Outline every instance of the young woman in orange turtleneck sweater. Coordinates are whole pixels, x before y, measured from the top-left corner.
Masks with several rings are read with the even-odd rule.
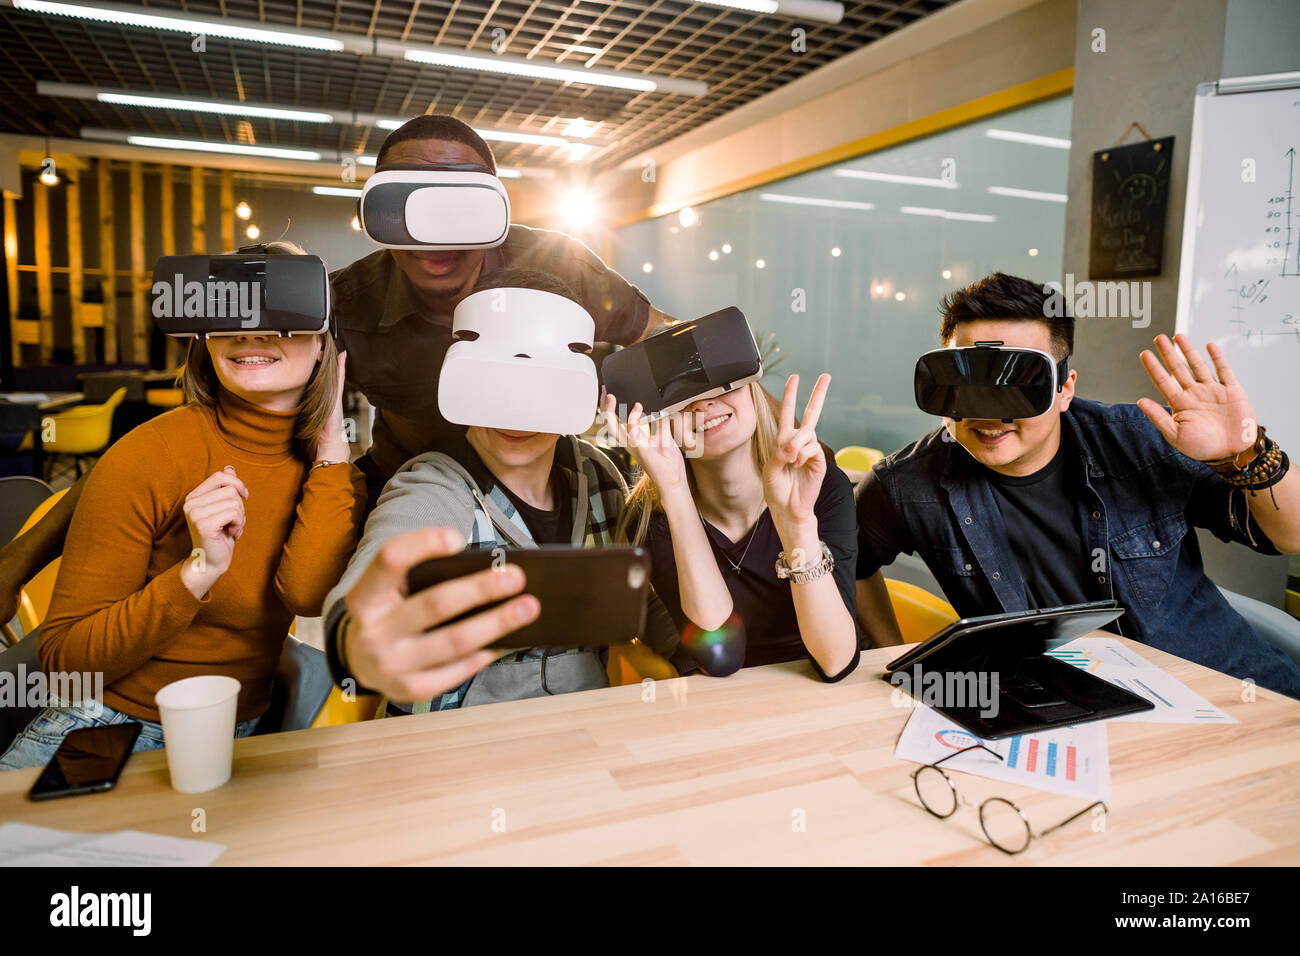
[[[317,616],[327,591],[339,579],[353,549],[366,491],[360,472],[351,464],[342,426],[343,358],[326,335],[242,335],[192,339],[181,382],[189,402],[136,428],[110,447],[91,473],[70,527],[50,608],[39,635],[39,656],[45,673],[102,672],[103,699],[43,710],[0,758],[0,769],[46,764],[68,730],[135,719],[144,725],[136,751],[164,746],[154,694],[171,681],[203,674],[223,674],[240,680],[236,736],[248,735],[266,708],[284,638],[295,615]],[[302,254],[295,245],[276,243],[267,251]]]

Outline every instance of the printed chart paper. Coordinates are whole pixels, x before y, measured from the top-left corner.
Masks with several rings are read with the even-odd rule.
[[[1112,718],[1119,721],[1168,723],[1215,723],[1234,724],[1240,722],[1206,700],[1164,670],[1150,663],[1128,647],[1115,640],[1104,638],[1079,638],[1046,653],[1051,656],[1098,676],[1155,704],[1155,710]]]
[[[917,705],[898,741],[895,757],[926,765],[976,743],[982,743],[1001,756],[1000,760],[981,750],[972,751],[946,761],[941,767],[948,771],[958,771],[1092,801],[1110,799],[1110,779],[1107,741],[1104,722],[1095,722],[994,741],[982,740],[957,726],[936,711],[924,705]]]
[[[204,841],[163,836],[139,831],[120,831],[104,834],[71,832],[19,823],[0,824],[0,866],[66,866],[70,867],[125,866],[208,866],[226,849],[224,845]]]

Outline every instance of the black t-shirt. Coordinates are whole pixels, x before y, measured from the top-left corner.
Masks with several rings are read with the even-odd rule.
[[[1081,490],[1076,457],[1068,455],[1066,436],[1062,435],[1060,447],[1050,463],[1031,475],[1020,477],[1004,476],[981,466],[1002,516],[1010,546],[1025,584],[1027,601],[1029,608],[1046,608],[1087,602],[1099,598],[1088,590],[1088,582],[1094,579],[1089,570],[1090,556],[1085,552],[1078,501]]]
[[[732,598],[734,614],[743,622],[746,638],[745,667],[808,658],[823,678],[828,677],[808,654],[799,632],[789,581],[778,579],[774,565],[783,547],[769,513],[765,509],[750,532],[733,542],[705,520],[704,525],[718,565]],[[835,563],[833,577],[858,632],[859,645],[862,637],[856,615],[855,577],[856,565],[856,519],[851,483],[841,470],[830,462],[814,509],[820,538],[829,546]],[[651,579],[656,592],[681,632],[691,623],[682,610],[676,565],[667,517],[659,510],[650,519],[645,545],[651,556]],[[695,668],[694,662],[681,651],[672,660],[682,674]],[[838,678],[852,671],[858,662],[856,655],[853,661]]]
[[[518,510],[535,542],[540,545],[550,544],[569,545],[571,541],[573,519],[571,493],[557,454],[549,476],[555,507],[551,510],[538,509],[528,504],[495,477],[463,436],[451,449],[452,455],[466,467],[483,493],[488,493],[497,485]]]

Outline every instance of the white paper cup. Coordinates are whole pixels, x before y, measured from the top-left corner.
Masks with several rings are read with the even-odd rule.
[[[225,784],[231,777],[236,711],[240,682],[228,676],[206,675],[175,681],[160,689],[155,696],[163,729],[165,748],[173,789],[183,793],[197,793],[215,789]]]

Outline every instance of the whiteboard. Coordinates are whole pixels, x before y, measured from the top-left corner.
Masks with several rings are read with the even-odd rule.
[[[1258,419],[1279,444],[1300,460],[1300,135],[1300,73],[1223,80],[1198,87],[1194,113],[1181,262],[1176,327],[1202,349],[1209,340],[1218,343],[1252,402]]]

